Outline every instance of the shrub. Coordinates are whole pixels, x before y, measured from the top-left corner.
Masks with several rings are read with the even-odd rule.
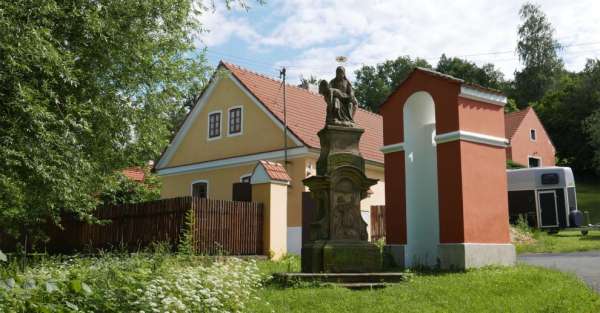
[[[206,259],[189,257],[185,258],[164,254],[137,254],[130,256],[107,255],[93,258],[72,257],[61,260],[56,258],[42,261],[36,265],[20,270],[13,263],[0,268],[0,312],[168,312],[243,312],[246,304],[260,285],[260,276],[255,262],[230,258],[210,263]]]
[[[515,162],[512,160],[507,160],[506,163],[506,168],[509,169],[515,169],[526,168],[526,166],[519,163]]]

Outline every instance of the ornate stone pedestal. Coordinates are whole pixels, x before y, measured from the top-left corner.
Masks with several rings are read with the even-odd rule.
[[[363,130],[358,128],[328,125],[318,133],[321,145],[321,153],[317,165],[317,175],[304,179],[304,184],[309,187],[312,196],[316,201],[316,211],[313,215],[315,218],[308,229],[310,241],[302,247],[301,258],[303,272],[329,272],[333,273],[348,272],[375,272],[381,270],[382,264],[381,254],[379,248],[368,241],[367,225],[363,220],[360,213],[360,201],[367,196],[367,192],[372,185],[376,184],[377,180],[366,178],[365,173],[365,163],[359,151],[358,146]]]

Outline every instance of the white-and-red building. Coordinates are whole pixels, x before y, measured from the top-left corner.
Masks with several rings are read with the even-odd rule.
[[[509,141],[509,145],[506,150],[506,155],[507,159],[527,167],[546,167],[555,165],[555,148],[551,140],[542,123],[533,109],[530,107],[521,111],[519,111],[505,114],[505,136]]]

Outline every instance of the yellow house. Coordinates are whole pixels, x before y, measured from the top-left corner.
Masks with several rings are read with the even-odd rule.
[[[225,200],[232,200],[232,184],[239,182],[249,182],[252,172],[259,160],[267,160],[285,164],[291,181],[287,188],[287,221],[280,221],[287,224],[287,253],[300,254],[302,227],[302,193],[307,191],[302,182],[304,178],[315,174],[320,145],[317,133],[325,124],[325,101],[320,95],[299,87],[286,85],[286,111],[284,115],[283,87],[280,81],[255,73],[232,64],[221,62],[215,75],[190,112],[182,126],[155,166],[155,170],[162,182],[161,197],[166,198],[194,195]],[[383,155],[379,150],[383,144],[382,116],[359,109],[354,117],[359,127],[365,129],[360,145],[361,153],[366,160],[367,177],[379,179],[379,184],[372,187],[370,196],[360,204],[364,219],[368,224],[370,205],[385,205]],[[284,120],[288,126],[285,132]]]

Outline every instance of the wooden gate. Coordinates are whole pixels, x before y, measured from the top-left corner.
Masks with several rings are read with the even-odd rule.
[[[371,220],[370,218],[371,226],[371,241],[376,241],[380,239],[385,238],[385,205],[378,205],[376,206],[371,206]]]
[[[232,255],[260,255],[264,253],[263,248],[263,205],[259,203],[249,202],[217,200],[194,198],[192,202],[192,223],[193,245],[196,253],[211,255],[223,254]]]

